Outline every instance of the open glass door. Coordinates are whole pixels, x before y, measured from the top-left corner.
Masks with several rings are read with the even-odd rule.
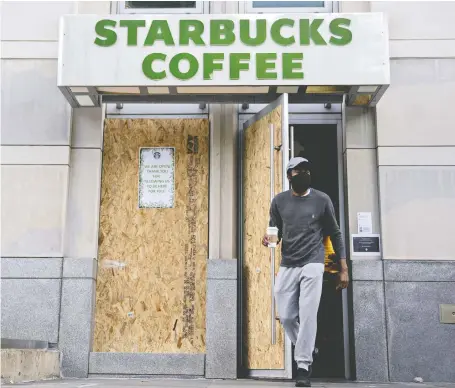
[[[292,378],[292,346],[277,318],[273,294],[275,276],[278,271],[281,255],[278,249],[263,248],[261,241],[268,225],[270,204],[274,196],[280,192],[288,189],[288,182],[286,178],[285,169],[289,159],[288,118],[288,96],[284,93],[279,99],[265,107],[264,109],[244,123],[241,133],[241,156],[240,193],[241,205],[240,228],[240,331],[240,363],[242,369],[247,376],[258,378]]]

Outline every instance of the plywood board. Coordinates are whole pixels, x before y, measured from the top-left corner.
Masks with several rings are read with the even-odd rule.
[[[208,222],[209,124],[208,119],[110,119],[105,122],[99,243],[99,265],[96,295],[96,318],[93,351],[101,352],[205,353],[205,320],[206,264],[208,253]],[[175,203],[172,209],[138,209],[138,185],[139,151],[140,147],[175,147]],[[188,152],[188,136],[198,136],[198,153]]]
[[[274,123],[274,146],[282,145],[281,132],[281,122],[282,108],[279,106],[245,130],[244,143],[244,169],[243,173],[244,197],[244,240],[243,263],[244,301],[245,315],[244,326],[246,342],[244,346],[244,356],[247,369],[284,369],[284,335],[282,327],[276,319],[276,326],[277,340],[275,345],[271,345],[271,270],[270,249],[262,246],[261,241],[269,222],[269,212],[271,200],[270,193],[270,170],[271,166],[270,147],[270,133],[269,124]],[[282,166],[281,151],[274,150],[274,167],[275,195],[282,191]],[[277,273],[281,259],[280,250],[276,248],[275,263],[275,273]]]

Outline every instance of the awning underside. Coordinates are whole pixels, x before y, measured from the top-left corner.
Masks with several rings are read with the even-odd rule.
[[[356,86],[221,86],[179,86],[175,87],[159,86],[101,86],[97,87],[77,86],[60,86],[60,89],[72,107],[99,107],[103,103],[268,103],[274,101],[283,93],[288,93],[290,103],[341,103],[346,94],[346,105],[351,106],[368,107],[375,106],[384,93],[388,85],[358,85]]]

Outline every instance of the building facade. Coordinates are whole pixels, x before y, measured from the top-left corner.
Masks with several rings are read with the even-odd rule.
[[[455,256],[451,247],[455,229],[455,114],[451,106],[455,98],[455,2],[295,2],[225,1],[203,2],[144,2],[6,2],[1,3],[1,154],[2,233],[1,244],[2,338],[45,341],[62,351],[62,374],[67,377],[85,377],[91,375],[179,375],[211,378],[264,377],[291,377],[291,350],[279,327],[270,328],[270,292],[250,288],[258,278],[271,280],[261,261],[246,262],[245,249],[257,252],[244,236],[250,224],[257,228],[245,189],[254,192],[255,182],[245,184],[245,170],[254,175],[243,147],[257,131],[249,129],[274,110],[261,111],[266,104],[212,101],[182,104],[169,98],[153,104],[108,101],[99,107],[71,107],[58,87],[59,26],[62,15],[215,14],[383,13],[388,20],[390,85],[375,107],[344,106],[345,100],[324,101],[324,97],[302,103],[287,103],[288,118],[279,125],[291,125],[289,148],[293,154],[308,153],[319,161],[320,173],[337,181],[335,188],[326,182],[317,183],[332,195],[350,251],[351,286],[328,303],[327,311],[337,311],[338,371],[324,374],[331,359],[322,353],[321,377],[341,377],[363,381],[412,381],[416,376],[432,382],[455,382]],[[137,161],[132,150],[171,145],[182,134],[193,146],[175,161],[175,203],[194,197],[181,213],[140,213],[136,207]],[[352,236],[360,233],[361,213],[370,213],[372,234],[380,235],[380,255],[355,252]],[[181,264],[194,238],[193,267]],[[332,138],[311,134],[310,127],[331,130]],[[191,167],[184,181],[179,181],[179,172]],[[326,150],[328,163],[316,158]],[[193,273],[193,285],[182,279]],[[269,336],[275,330],[275,342]]]

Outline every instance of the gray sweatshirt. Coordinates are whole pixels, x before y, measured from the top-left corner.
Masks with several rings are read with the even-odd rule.
[[[324,236],[330,236],[337,258],[346,258],[346,252],[343,238],[336,220],[332,201],[328,195],[312,188],[307,196],[294,196],[291,190],[280,193],[273,199],[270,210],[270,219],[269,226],[276,226],[279,231],[278,236],[281,244],[282,256],[281,267],[300,267],[310,263],[324,263],[325,252],[323,242]]]

